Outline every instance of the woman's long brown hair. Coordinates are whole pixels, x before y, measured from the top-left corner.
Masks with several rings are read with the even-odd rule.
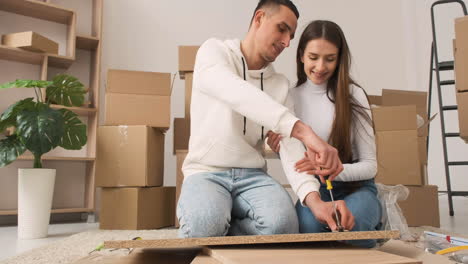
[[[351,55],[344,34],[340,27],[334,22],[323,20],[317,20],[310,23],[305,29],[300,38],[296,56],[298,81],[296,87],[307,81],[307,76],[304,70],[304,64],[302,61],[305,49],[309,41],[316,39],[324,39],[335,45],[339,50],[337,67],[327,83],[327,96],[330,101],[335,104],[335,117],[328,142],[337,149],[342,163],[353,163],[352,153],[351,130],[352,125],[357,125],[359,118],[357,117],[362,117],[365,121],[372,125],[372,121],[367,111],[369,109],[361,105],[350,93],[350,84],[363,89],[350,77]]]

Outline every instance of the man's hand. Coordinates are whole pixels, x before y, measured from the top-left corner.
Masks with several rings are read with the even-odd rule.
[[[297,162],[296,161],[295,167],[296,171],[300,173],[304,172],[311,175],[317,175],[320,177],[320,181],[324,184],[326,183],[325,177],[319,173],[321,172],[319,171],[323,170],[319,165],[318,167],[317,162],[312,159],[310,159],[307,153],[307,152],[304,153],[305,157],[304,158]],[[330,178],[328,178],[331,182],[334,178],[329,177]]]
[[[267,143],[272,150],[277,153],[279,153],[280,149],[280,144],[279,144],[282,137],[281,136],[281,135],[275,133],[270,130],[266,135],[267,137]]]
[[[332,202],[325,202],[321,200],[317,192],[312,192],[307,195],[305,199],[305,203],[309,208],[312,212],[317,220],[322,223],[327,224],[331,230],[337,230],[337,226],[333,204]],[[346,230],[352,230],[355,224],[354,217],[347,207],[343,199],[335,201],[337,211],[339,215],[341,226]]]
[[[295,124],[292,131],[291,136],[296,138],[303,142],[307,149],[307,154],[310,161],[314,164],[316,164],[316,170],[315,174],[321,176],[325,176],[329,175],[329,179],[332,180],[343,171],[343,166],[339,158],[337,150],[324,141],[319,137],[315,133],[311,128],[299,120]]]

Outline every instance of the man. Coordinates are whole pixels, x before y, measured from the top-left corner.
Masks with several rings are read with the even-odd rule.
[[[199,49],[195,64],[191,108],[191,134],[188,154],[182,168],[185,177],[177,209],[180,226],[179,237],[198,237],[232,235],[265,235],[298,232],[298,222],[292,201],[285,189],[265,172],[266,164],[262,154],[265,134],[269,130],[282,135],[281,143],[282,149],[281,160],[289,182],[303,204],[316,209],[317,218],[328,223],[332,229],[336,229],[331,206],[321,201],[318,193],[319,183],[313,176],[295,172],[294,163],[300,160],[306,152],[321,170],[316,175],[336,177],[343,169],[336,150],[318,137],[313,130],[295,117],[292,112],[291,101],[288,97],[289,82],[283,75],[276,73],[271,64],[289,44],[295,33],[299,14],[294,4],[288,0],[261,0],[255,10],[247,36],[242,41],[209,39]],[[340,203],[338,208],[345,219],[348,213],[346,207]]]

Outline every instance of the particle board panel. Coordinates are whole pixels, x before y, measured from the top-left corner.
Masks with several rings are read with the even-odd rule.
[[[227,247],[205,248],[203,252],[224,264],[243,264],[255,262],[257,264],[281,264],[285,263],[292,264],[299,264],[304,263],[306,259],[317,263],[325,264],[346,263],[373,264],[420,264],[422,261],[417,260],[375,250],[371,249],[356,248],[352,247],[320,248],[310,245],[311,246],[289,247],[279,247],[263,246],[249,247],[245,246],[241,247]]]
[[[261,244],[278,243],[310,242],[325,241],[357,240],[366,239],[386,239],[399,238],[400,234],[398,230],[392,230],[390,231],[375,231],[353,232],[333,232],[321,233],[299,234],[266,235],[252,236],[234,236],[216,237],[194,238],[163,239],[153,240],[125,240],[105,241],[104,244],[105,248],[170,248],[189,247],[202,246],[225,245]]]

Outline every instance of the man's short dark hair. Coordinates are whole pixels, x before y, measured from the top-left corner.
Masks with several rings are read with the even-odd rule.
[[[281,5],[288,7],[295,15],[298,20],[299,18],[299,12],[297,8],[292,1],[288,0],[260,0],[257,6],[254,11],[251,22],[252,23],[254,17],[256,12],[260,9],[266,7],[270,7],[277,8]]]

